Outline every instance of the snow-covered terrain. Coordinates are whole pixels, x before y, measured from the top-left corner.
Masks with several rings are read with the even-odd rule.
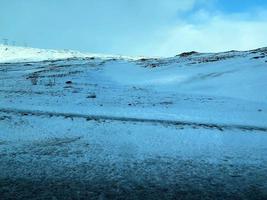
[[[138,199],[142,197],[148,199],[216,199],[263,199],[267,197],[267,48],[241,52],[235,51],[220,53],[187,53],[168,58],[136,58],[116,56],[103,56],[69,51],[65,52],[6,46],[1,45],[0,50],[0,191],[5,198],[16,192],[19,197],[32,198],[36,191],[41,198],[61,198],[67,193],[70,198],[116,199]],[[9,189],[12,184],[14,189]]]
[[[139,59],[138,58],[126,56],[112,55],[97,54],[87,53],[83,53],[66,49],[64,50],[52,50],[33,48],[29,48],[13,46],[6,45],[0,44],[0,63],[15,62],[39,61],[50,60],[64,59],[77,58],[81,58],[96,57],[104,59],[113,58],[135,59]]]

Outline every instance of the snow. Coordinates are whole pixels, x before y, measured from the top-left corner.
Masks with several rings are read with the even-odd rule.
[[[195,188],[198,184],[211,189],[212,198],[225,193],[217,188],[218,183],[227,185],[227,190],[236,192],[236,198],[243,198],[248,185],[259,185],[263,193],[266,187],[267,141],[267,78],[267,52],[266,48],[242,52],[229,52],[204,54],[199,53],[184,57],[178,56],[167,58],[138,58],[84,54],[72,51],[66,52],[17,47],[8,47],[1,45],[0,51],[0,181],[9,177],[16,179],[45,180],[46,185],[52,184],[48,180],[76,180],[81,184],[79,188],[95,186],[100,192],[93,195],[102,195],[103,185],[111,181],[120,188],[126,186],[135,188],[138,184],[147,189],[149,183],[170,189],[166,194],[171,194],[179,189],[176,185],[187,188]],[[213,185],[208,181],[212,177]],[[89,183],[85,186],[82,181]],[[252,171],[257,175],[251,175]],[[128,188],[128,192],[134,191]]]
[[[267,74],[264,59],[250,59],[257,55],[247,52],[233,53],[222,53],[218,55],[206,54],[194,55],[188,58],[175,57],[171,58],[140,60],[130,60],[121,58],[105,59],[100,58],[96,59],[78,58],[50,61],[46,57],[44,62],[36,62],[9,64],[3,64],[0,83],[2,94],[8,97],[2,98],[1,107],[6,108],[37,110],[51,112],[79,113],[95,115],[119,116],[136,118],[185,121],[204,123],[246,125],[267,127],[267,117],[266,113],[267,107],[267,93],[263,91],[267,86],[266,78]],[[221,57],[226,59],[213,62],[203,62],[203,60],[211,60],[215,57]],[[87,98],[90,94],[94,94],[98,97],[94,99]],[[157,67],[149,67],[152,61]],[[66,84],[70,79],[74,84]],[[199,64],[190,64],[198,60]],[[257,54],[262,54],[263,49]],[[35,86],[34,80],[37,82]]]
[[[58,60],[62,59],[81,58],[86,58],[95,57],[105,59],[115,58],[134,59],[140,59],[136,57],[113,55],[109,55],[90,53],[83,53],[78,51],[68,50],[69,49],[63,50],[58,50],[42,49],[26,47],[22,47],[12,46],[0,44],[0,63],[15,62],[34,62],[48,60]]]

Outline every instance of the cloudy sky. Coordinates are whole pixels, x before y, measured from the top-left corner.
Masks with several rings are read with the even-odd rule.
[[[267,46],[267,0],[261,0],[24,0],[0,0],[0,39],[8,38],[10,42],[15,41],[19,46],[25,43],[33,47],[59,49],[73,49],[87,52],[132,55],[165,56],[171,56],[181,52],[194,50],[204,52],[224,51],[233,49],[243,50]]]

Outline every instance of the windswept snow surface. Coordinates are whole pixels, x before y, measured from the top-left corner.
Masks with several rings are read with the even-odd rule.
[[[15,194],[20,198],[34,199],[36,195],[41,198],[106,199],[267,199],[267,193],[267,78],[267,49],[263,48],[250,51],[240,52],[235,51],[212,54],[197,53],[167,58],[137,58],[114,56],[103,56],[73,52],[64,52],[5,46],[1,45],[0,50],[0,193],[5,198]]]

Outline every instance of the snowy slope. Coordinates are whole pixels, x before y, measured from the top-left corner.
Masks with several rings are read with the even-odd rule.
[[[238,199],[250,199],[251,195],[257,199],[267,199],[267,176],[266,172],[267,160],[267,69],[267,48],[241,52],[205,53],[184,54],[168,58],[135,58],[115,56],[102,56],[33,49],[27,48],[7,47],[1,46],[0,58],[0,193],[5,198],[16,195],[21,198],[35,197],[37,190],[40,199],[64,199],[65,195],[72,199],[139,199],[145,197],[149,199],[175,199],[177,195],[183,199]]]
[[[214,54],[195,54],[187,56],[178,56],[170,58],[147,58],[137,59],[89,57],[71,58],[66,60],[56,56],[51,61],[46,53],[42,57],[46,61],[1,64],[0,84],[3,97],[1,105],[2,108],[16,108],[44,110],[50,111],[102,115],[108,115],[157,119],[176,120],[225,124],[232,123],[238,124],[267,126],[267,118],[266,111],[267,106],[266,79],[267,75],[266,66],[266,48],[244,52],[230,52]],[[18,55],[22,50],[17,49],[18,53],[13,54]],[[89,98],[93,94],[98,98]],[[69,80],[72,84],[66,84]]]
[[[67,50],[51,50],[47,49],[29,48],[4,45],[0,44],[0,63],[11,62],[23,62],[32,61],[55,60],[61,59],[78,58],[99,57],[104,58],[102,59],[110,58],[114,57],[119,58],[121,57],[127,59],[134,59],[134,57],[130,57],[114,55],[93,54],[91,53],[82,53],[77,51]]]

